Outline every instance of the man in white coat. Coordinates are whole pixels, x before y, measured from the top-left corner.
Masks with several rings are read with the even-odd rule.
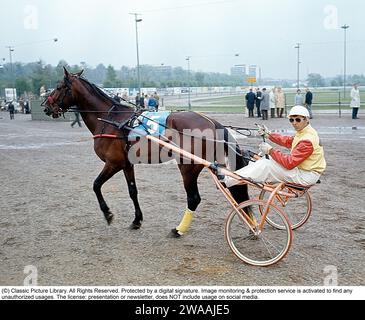
[[[360,107],[360,93],[357,84],[354,84],[353,88],[351,91],[351,101],[352,115],[352,119],[359,119],[357,115],[358,115],[358,111]]]
[[[275,102],[275,97],[276,87],[274,87],[270,92],[269,94],[270,98],[270,104],[271,114],[271,118],[275,118],[275,107],[276,109]]]

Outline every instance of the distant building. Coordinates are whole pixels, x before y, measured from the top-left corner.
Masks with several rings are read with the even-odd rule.
[[[246,65],[244,64],[240,65],[236,65],[231,68],[231,75],[234,76],[241,77],[245,77],[246,75]]]
[[[249,72],[248,76],[251,77],[256,77],[257,79],[257,66],[255,65],[250,65],[249,68]]]

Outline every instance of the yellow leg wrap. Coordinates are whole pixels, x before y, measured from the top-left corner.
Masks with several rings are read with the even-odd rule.
[[[194,212],[188,209],[185,210],[184,216],[181,222],[177,228],[175,229],[180,233],[178,234],[183,234],[187,232],[189,230],[193,217]]]

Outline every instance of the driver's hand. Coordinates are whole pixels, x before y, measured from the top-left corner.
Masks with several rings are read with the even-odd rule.
[[[268,138],[271,133],[271,131],[264,125],[257,125],[259,129],[258,128],[258,133],[259,135],[265,137],[263,138]]]
[[[271,150],[274,148],[269,144],[265,142],[264,142],[260,144],[259,147],[260,152],[266,155],[269,155]]]

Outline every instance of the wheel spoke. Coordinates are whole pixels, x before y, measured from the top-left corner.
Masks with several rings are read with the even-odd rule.
[[[244,262],[254,265],[261,266],[267,266],[275,263],[279,261],[285,256],[289,249],[292,235],[290,225],[282,211],[275,205],[269,207],[271,216],[272,216],[286,227],[283,231],[274,229],[266,223],[259,234],[253,234],[252,230],[241,219],[235,211],[231,213],[226,222],[226,238],[230,247],[235,255]],[[240,205],[240,210],[250,206],[250,213],[259,224],[262,219],[260,208],[266,202],[258,200],[250,200]]]
[[[306,191],[297,198],[290,198],[278,195],[274,199],[273,204],[284,210],[291,224],[293,230],[297,229],[303,225],[308,220],[311,213],[312,207],[311,199],[310,195],[308,191]],[[278,229],[283,229],[284,227],[282,223],[274,217],[268,215],[267,222],[274,227]],[[262,191],[259,197],[261,200],[268,201],[270,196],[270,192]],[[262,206],[261,211],[262,215],[264,210]],[[284,191],[289,192],[285,188]]]

